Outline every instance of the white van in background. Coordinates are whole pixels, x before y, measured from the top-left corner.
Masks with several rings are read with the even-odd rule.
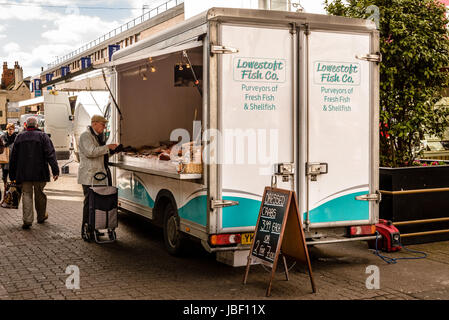
[[[110,104],[109,99],[109,92],[105,91],[87,91],[83,92],[80,92],[77,94],[75,110],[74,114],[73,131],[74,151],[76,160],[79,161],[78,144],[80,135],[84,132],[91,122],[90,120],[92,116],[96,114],[105,115],[106,110]]]
[[[72,116],[68,93],[64,92],[54,92],[43,92],[43,96],[37,98],[21,101],[19,103],[19,107],[25,109],[26,115],[35,115],[39,117],[40,124],[44,123],[44,127],[39,127],[50,136],[56,151],[56,156],[58,160],[66,160],[70,158],[72,135]],[[21,118],[20,129],[23,129],[23,123]]]

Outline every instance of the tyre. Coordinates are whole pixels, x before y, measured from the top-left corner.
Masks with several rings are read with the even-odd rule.
[[[116,240],[116,234],[115,230],[108,230],[108,234],[109,240],[114,241]]]
[[[87,223],[85,223],[83,224],[82,233],[82,239],[87,242],[91,242],[93,237],[92,236]]]
[[[182,234],[179,229],[179,219],[177,211],[170,202],[165,208],[164,213],[164,223],[163,227],[164,239],[166,249],[171,255],[178,256],[182,254],[185,244],[185,240]]]

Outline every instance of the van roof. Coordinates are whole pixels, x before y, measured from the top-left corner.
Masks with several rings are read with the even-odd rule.
[[[251,9],[219,8],[214,7],[176,25],[153,35],[138,42],[126,48],[116,51],[112,57],[112,61],[128,56],[141,50],[152,46],[174,37],[184,35],[185,40],[193,39],[207,32],[207,27],[206,23],[209,21],[232,22],[243,22],[248,21],[252,23],[268,25],[279,25],[288,26],[293,24],[300,25],[308,24],[311,27],[315,27],[327,29],[340,29],[358,31],[376,31],[376,25],[372,20],[359,19],[328,15],[282,11]],[[176,42],[171,45],[176,45]]]

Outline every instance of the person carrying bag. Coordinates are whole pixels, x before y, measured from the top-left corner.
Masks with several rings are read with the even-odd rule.
[[[78,183],[82,185],[84,197],[81,233],[82,239],[89,241],[88,235],[98,236],[89,223],[89,210],[90,198],[89,196],[91,188],[104,184],[103,180],[107,178],[107,185],[112,186],[112,177],[108,165],[109,157],[119,145],[115,144],[107,144],[104,133],[108,120],[100,115],[94,115],[91,119],[91,126],[88,126],[86,131],[82,133],[79,139],[79,153],[80,161],[78,173]],[[101,174],[104,178],[99,180]]]
[[[9,123],[6,127],[6,134],[2,135],[0,143],[3,143],[4,147],[5,147],[4,152],[0,154],[0,162],[2,169],[2,178],[4,185],[3,200],[0,193],[1,205],[4,208],[12,208],[17,209],[20,201],[21,191],[20,186],[12,182],[8,182],[10,156],[12,151],[17,134],[15,131],[15,127],[14,123]]]

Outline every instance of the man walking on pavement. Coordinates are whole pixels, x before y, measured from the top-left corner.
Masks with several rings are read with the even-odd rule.
[[[34,117],[29,117],[26,121],[27,130],[17,136],[11,156],[9,172],[10,180],[22,185],[23,213],[23,229],[28,229],[32,224],[34,219],[33,208],[33,188],[34,190],[34,205],[36,210],[38,223],[42,223],[49,217],[46,211],[47,201],[47,197],[44,192],[45,185],[50,179],[49,164],[52,171],[54,181],[58,180],[59,172],[59,168],[57,163],[55,150],[52,142],[47,134],[38,129],[38,120]]]
[[[83,216],[81,233],[83,236],[83,229],[88,222],[89,212],[89,207],[88,194],[90,185],[104,185],[106,181],[98,181],[93,177],[98,173],[103,173],[107,178],[108,185],[112,185],[112,179],[108,164],[109,155],[112,155],[118,146],[117,144],[110,144],[106,145],[106,141],[104,133],[108,120],[100,115],[94,115],[91,119],[91,126],[88,126],[86,131],[82,133],[79,139],[79,156],[80,158],[78,176],[78,183],[82,185],[84,195]]]

